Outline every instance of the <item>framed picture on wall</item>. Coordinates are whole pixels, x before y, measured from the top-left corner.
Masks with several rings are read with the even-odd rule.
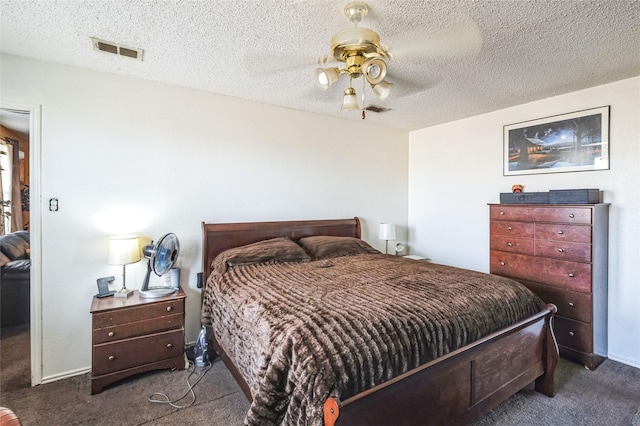
[[[609,106],[597,108],[537,119],[504,126],[504,137],[503,155],[504,175],[514,175],[602,170],[609,170]]]

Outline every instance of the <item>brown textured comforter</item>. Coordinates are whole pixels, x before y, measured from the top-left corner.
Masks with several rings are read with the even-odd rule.
[[[390,379],[422,364],[541,311],[542,302],[522,285],[506,278],[383,254],[360,254],[304,263],[264,264],[231,267],[227,272],[214,271],[207,283],[202,315],[204,324],[211,325],[216,338],[232,360],[251,389],[253,401],[244,423],[252,425],[322,425],[322,405],[328,396],[337,396],[342,400]]]

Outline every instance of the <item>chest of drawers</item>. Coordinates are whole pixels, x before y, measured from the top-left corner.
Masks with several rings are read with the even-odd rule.
[[[608,204],[570,205],[516,205],[494,204],[490,207],[490,273],[514,278],[528,287],[545,302],[554,304],[559,308],[553,323],[561,355],[580,362],[589,369],[594,369],[607,357],[607,336],[608,270]]]
[[[184,369],[184,333],[185,293],[180,289],[175,294],[157,299],[141,299],[137,291],[129,298],[94,298],[91,306],[92,322],[92,371],[91,375],[92,395],[101,392],[105,386],[135,374],[158,369]]]

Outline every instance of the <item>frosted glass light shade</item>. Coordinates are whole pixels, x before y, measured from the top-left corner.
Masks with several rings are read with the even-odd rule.
[[[360,109],[358,104],[356,95],[355,90],[351,87],[349,87],[344,90],[343,102],[341,110],[348,110],[346,111],[354,110],[358,110]]]
[[[380,100],[385,100],[389,95],[391,91],[395,84],[384,81],[381,81],[381,82],[377,84],[372,86],[372,91],[377,95]]]
[[[134,235],[126,235],[122,236],[113,236],[110,238],[109,253],[109,259],[108,263],[114,265],[125,265],[137,262],[141,259],[138,236]]]
[[[319,85],[322,90],[326,90],[334,83],[338,80],[339,76],[339,69],[334,67],[335,68],[324,68],[326,69],[318,68],[316,70],[316,78]]]
[[[393,223],[381,223],[379,227],[379,239],[384,240],[395,240],[396,237],[395,226]]]

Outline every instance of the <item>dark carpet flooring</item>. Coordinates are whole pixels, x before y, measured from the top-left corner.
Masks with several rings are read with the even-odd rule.
[[[165,393],[171,399],[177,399],[187,392],[188,371],[157,371],[136,376],[106,389],[100,394],[90,396],[90,376],[86,374],[30,388],[28,328],[10,327],[0,331],[0,405],[12,409],[26,425],[241,425],[249,404],[226,368],[220,361],[216,361],[194,389],[196,400],[190,407],[181,409],[148,402],[148,397],[155,392]],[[577,364],[562,360],[556,371],[556,397],[548,398],[527,387],[477,422],[473,426],[506,425],[579,425],[640,426],[640,370],[608,359],[596,371],[589,371]],[[186,406],[192,399],[188,396],[175,404]],[[191,378],[192,384],[204,369],[197,369]]]

